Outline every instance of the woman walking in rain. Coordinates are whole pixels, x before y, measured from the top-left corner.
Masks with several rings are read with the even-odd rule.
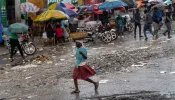
[[[96,73],[90,66],[86,64],[87,56],[87,51],[83,46],[82,48],[82,43],[78,42],[76,42],[76,64],[74,69],[73,76],[74,81],[75,89],[72,93],[71,91],[71,94],[78,93],[80,92],[78,86],[78,82],[77,80],[79,79],[84,80],[93,84],[94,84],[95,88],[95,92],[98,88],[99,84],[98,82],[95,82],[88,77],[90,77],[96,74]]]

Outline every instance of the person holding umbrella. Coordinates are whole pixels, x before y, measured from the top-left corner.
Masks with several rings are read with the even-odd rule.
[[[22,23],[13,23],[15,24],[11,24],[8,29],[8,30],[11,34],[10,39],[11,50],[10,55],[10,61],[12,62],[14,60],[13,57],[14,53],[13,53],[16,47],[17,47],[20,53],[22,58],[25,60],[25,58],[20,44],[18,38],[18,34],[23,33],[28,31],[28,26]]]
[[[10,44],[11,48],[10,55],[10,60],[12,63],[14,59],[13,58],[14,53],[13,53],[15,49],[15,47],[17,47],[20,53],[22,58],[25,60],[25,59],[21,46],[19,42],[17,33],[12,33],[10,39]]]

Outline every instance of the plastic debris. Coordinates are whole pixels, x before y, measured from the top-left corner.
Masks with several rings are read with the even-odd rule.
[[[65,59],[60,59],[60,61],[65,61]]]
[[[27,99],[30,99],[36,97],[38,95],[34,95],[32,96],[28,96]]]
[[[175,74],[175,72],[171,72],[168,74]]]
[[[162,74],[168,73],[165,71],[160,71],[161,75]]]
[[[47,64],[52,64],[54,62],[50,61],[47,61]]]
[[[26,80],[31,78],[31,76],[25,78]]]
[[[102,84],[106,83],[110,80],[100,80],[99,83]]]

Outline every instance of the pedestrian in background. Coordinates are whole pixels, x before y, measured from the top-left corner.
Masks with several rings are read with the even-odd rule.
[[[137,27],[139,27],[139,36],[140,38],[144,36],[141,35],[141,21],[140,23],[141,18],[140,14],[139,9],[136,9],[136,13],[135,11],[134,16],[135,27],[134,34],[134,38],[136,38],[136,35]]]
[[[78,42],[76,42],[76,64],[74,69],[73,76],[74,81],[75,89],[72,93],[71,91],[71,94],[78,93],[80,92],[78,86],[78,81],[76,80],[81,79],[94,84],[95,88],[95,90],[97,90],[99,85],[99,83],[97,82],[95,82],[88,77],[90,77],[96,74],[96,73],[90,66],[86,64],[87,56],[87,51],[82,45],[82,43]]]
[[[148,38],[146,32],[147,31],[149,31],[154,37],[154,34],[152,30],[152,22],[153,22],[151,14],[147,12],[149,11],[145,10],[144,13],[145,14],[144,18],[144,22],[145,22],[143,31],[144,33],[145,38],[146,42]]]
[[[124,37],[123,31],[124,29],[124,18],[120,15],[118,15],[116,19],[117,26],[118,30],[118,32],[120,35],[120,36]]]
[[[157,40],[158,38],[158,30],[159,32],[161,25],[162,27],[162,19],[163,15],[161,10],[160,10],[156,7],[155,6],[153,13],[153,17],[152,15],[153,20],[154,34],[154,38],[152,39]]]
[[[168,34],[168,38],[171,38],[170,34],[171,32],[171,28],[172,30],[171,26],[172,22],[171,23],[171,18],[172,14],[170,9],[168,9],[168,12],[166,12],[165,24],[167,28],[167,29],[163,34],[165,37],[167,32]]]

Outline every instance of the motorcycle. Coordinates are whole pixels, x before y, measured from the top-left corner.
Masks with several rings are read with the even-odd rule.
[[[102,26],[98,26],[95,30],[91,32],[87,32],[88,36],[84,39],[84,43],[86,43],[90,41],[96,42],[94,41],[97,40],[99,38],[100,39],[105,43],[110,43],[111,41],[116,39],[117,37],[116,32],[115,34],[115,29],[111,29],[110,27]]]
[[[34,46],[33,42],[29,42],[30,36],[28,35],[22,35],[20,39],[19,37],[19,41],[23,52],[28,55],[33,55],[36,51],[37,50],[35,44]],[[4,42],[4,43],[6,47],[9,51],[10,54],[11,52],[10,40],[8,39],[7,38]],[[18,48],[16,47],[13,52],[14,56],[17,52],[18,50]]]

